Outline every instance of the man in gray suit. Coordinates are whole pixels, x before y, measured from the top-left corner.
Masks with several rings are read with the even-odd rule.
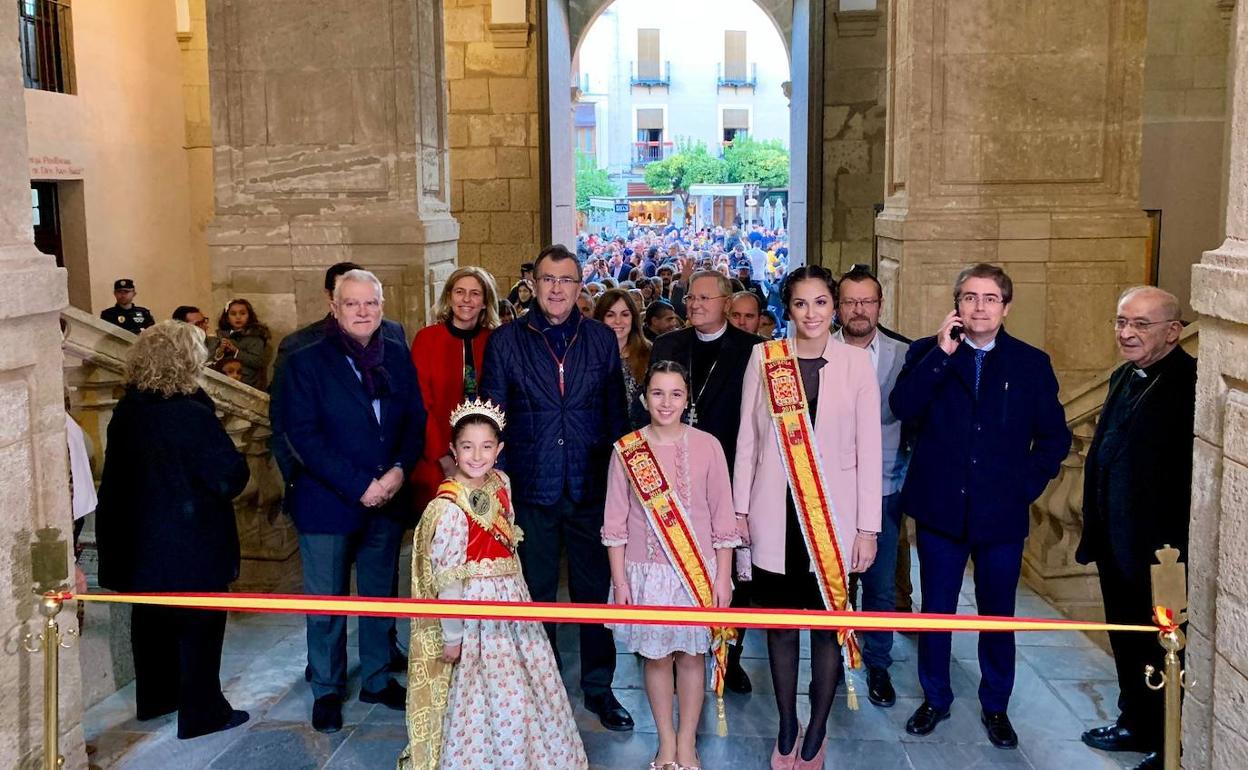
[[[895,574],[901,513],[899,506],[901,488],[909,458],[902,437],[902,424],[889,407],[889,397],[904,363],[909,343],[885,332],[879,326],[883,289],[870,270],[858,266],[841,277],[838,293],[838,312],[842,327],[835,335],[837,340],[867,350],[876,369],[882,400],[881,416],[882,426],[883,478],[882,524],[878,539],[876,560],[859,579],[862,590],[861,611],[893,611],[895,607]],[[876,706],[887,707],[895,704],[896,696],[888,670],[891,663],[892,631],[862,632],[862,654],[868,673],[868,698]]]

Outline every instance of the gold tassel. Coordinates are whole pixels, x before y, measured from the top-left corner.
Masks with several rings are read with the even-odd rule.
[[[855,711],[859,710],[858,700],[851,672],[845,671],[845,677],[847,688],[847,697],[848,707],[851,711]]]
[[[726,718],[725,705],[722,695],[718,695],[716,704],[717,714],[717,735],[720,737],[726,737],[728,734],[728,728]]]

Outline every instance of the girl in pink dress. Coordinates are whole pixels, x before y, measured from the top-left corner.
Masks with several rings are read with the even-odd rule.
[[[732,589],[731,576],[733,549],[741,543],[736,527],[726,458],[714,436],[680,422],[688,401],[688,376],[681,364],[660,361],[649,369],[642,387],[651,424],[617,442],[609,473],[602,541],[607,546],[612,575],[612,603],[692,607],[700,604],[671,561],[673,542],[639,500],[634,484],[657,479],[648,462],[652,458],[679,506],[671,512],[684,520],[684,531],[692,533],[693,548],[710,579],[709,593],[716,607],[729,607]],[[645,687],[657,727],[659,744],[651,770],[697,770],[696,732],[705,692],[705,657],[712,640],[707,627],[640,625],[612,625],[616,643],[645,658]],[[673,719],[673,664],[681,719],[678,728]],[[639,476],[636,450],[644,452]]]

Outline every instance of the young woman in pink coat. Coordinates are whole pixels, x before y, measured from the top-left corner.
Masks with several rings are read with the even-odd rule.
[[[881,518],[882,462],[879,389],[868,351],[833,341],[830,331],[834,312],[835,277],[820,266],[805,266],[790,273],[782,288],[782,299],[796,336],[784,342],[796,359],[813,433],[811,443],[831,511],[842,574],[865,571],[874,559]],[[766,346],[780,342],[764,342],[755,347],[744,377],[741,419],[734,468],[734,502],[740,530],[751,540],[754,603],[765,608],[829,609],[814,569],[794,498],[763,371]],[[826,724],[842,670],[840,645],[835,631],[811,631],[811,717],[803,740],[796,709],[799,633],[795,630],[768,630],[768,651],[780,723],[772,768],[822,768],[826,749]]]

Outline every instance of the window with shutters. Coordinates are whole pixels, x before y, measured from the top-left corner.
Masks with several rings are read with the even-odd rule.
[[[752,87],[756,86],[756,64],[749,63],[747,57],[747,32],[743,30],[724,30],[724,53],[723,60],[719,67],[718,86],[731,88]]]
[[[634,161],[635,165],[642,166],[663,159],[672,144],[664,141],[664,110],[660,108],[638,108],[636,112],[637,138],[635,145]]]
[[[656,28],[638,28],[637,33],[637,57],[633,69],[631,84],[650,87],[670,85],[670,62],[661,61],[661,45],[660,30]]]
[[[743,138],[748,136],[750,127],[750,110],[746,108],[723,108],[722,113],[722,139],[725,150],[736,138]]]

